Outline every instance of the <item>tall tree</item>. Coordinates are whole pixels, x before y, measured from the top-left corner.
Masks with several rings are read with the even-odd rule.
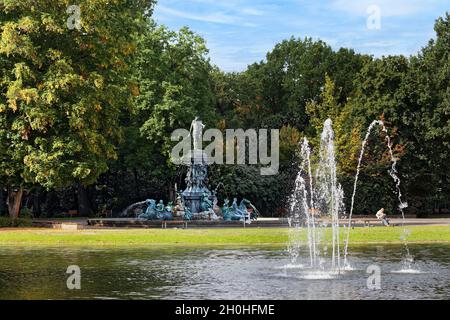
[[[207,56],[208,51],[202,38],[187,28],[183,28],[178,31],[171,31],[150,21],[147,29],[140,37],[138,48],[139,53],[134,65],[134,77],[136,100],[135,108],[129,118],[126,137],[128,153],[123,155],[126,162],[142,176],[146,176],[153,181],[148,175],[149,171],[159,182],[173,200],[175,182],[180,182],[179,172],[183,168],[176,168],[170,161],[170,152],[175,143],[171,141],[171,134],[175,129],[182,128],[189,129],[191,122],[195,116],[200,116],[209,127],[216,127],[217,121],[215,110],[215,100],[212,88],[213,84],[211,78],[212,67]],[[134,151],[130,150],[129,146],[135,146]]]
[[[137,99],[137,110],[142,127],[141,132],[150,140],[155,143],[161,143],[167,153],[172,144],[170,138],[172,131],[179,128],[189,128],[192,119],[196,116],[202,117],[204,121],[215,124],[214,98],[210,73],[212,69],[207,56],[208,51],[202,38],[185,27],[177,32],[168,30],[167,27],[154,25],[142,36],[139,45],[140,53],[135,66],[136,73],[136,79],[139,84],[139,95]]]
[[[450,156],[450,58],[449,50],[450,46],[450,14],[446,13],[444,17],[437,19],[434,29],[436,33],[436,39],[430,40],[427,46],[416,56],[411,57],[409,70],[397,94],[401,112],[400,125],[402,135],[408,143],[406,164],[410,183],[409,194],[416,199],[416,207],[423,211],[441,207],[450,204],[450,164],[448,160]]]
[[[145,28],[145,17],[151,13],[153,1],[136,0],[124,1],[85,0],[78,2],[80,7],[68,9],[68,1],[25,0],[21,1],[4,0],[0,16],[0,65],[1,69],[0,92],[0,137],[1,149],[0,168],[3,184],[9,190],[10,216],[18,216],[23,189],[27,183],[38,183],[47,188],[65,186],[75,183],[80,185],[80,191],[85,186],[93,183],[99,175],[107,170],[107,160],[116,158],[116,147],[121,137],[121,131],[118,127],[119,113],[132,102],[128,81],[131,63],[136,47],[136,34]]]

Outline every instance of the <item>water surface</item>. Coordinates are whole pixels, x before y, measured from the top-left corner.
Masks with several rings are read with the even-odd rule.
[[[307,264],[307,252],[298,264],[292,265],[285,250],[278,248],[204,248],[200,249],[186,248],[92,249],[0,247],[0,299],[450,299],[450,245],[427,245],[411,245],[411,251],[415,258],[412,270],[404,270],[402,264],[403,247],[399,245],[359,246],[350,249],[352,269],[341,274],[311,270],[303,265]],[[81,269],[81,290],[68,290],[66,284],[67,277],[66,270],[69,265],[78,265]],[[367,288],[367,266],[375,264],[381,267],[381,290],[371,290]]]

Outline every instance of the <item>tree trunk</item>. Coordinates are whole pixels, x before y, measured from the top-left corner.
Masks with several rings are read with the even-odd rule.
[[[8,186],[8,197],[7,199],[8,211],[11,218],[18,218],[19,216],[21,205],[23,193],[23,186],[22,186],[17,189],[12,188]]]
[[[78,212],[80,216],[91,216],[93,212],[93,211],[88,195],[87,189],[80,183],[78,185]]]
[[[1,186],[0,189],[0,215],[2,215],[7,212],[6,202],[4,196],[5,192],[3,186]]]
[[[33,195],[33,215],[38,217],[41,215],[40,196],[40,188],[37,188],[34,194]]]

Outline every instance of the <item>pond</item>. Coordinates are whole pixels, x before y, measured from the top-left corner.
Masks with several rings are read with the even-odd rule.
[[[353,269],[339,274],[312,271],[307,268],[290,265],[288,255],[284,248],[167,248],[111,249],[107,248],[93,249],[0,247],[0,299],[448,299],[450,295],[450,245],[411,245],[411,252],[415,257],[414,271],[401,272],[403,248],[399,245],[358,246],[351,248],[351,262]],[[68,290],[66,284],[67,277],[66,270],[69,265],[78,265],[81,269],[81,290]],[[367,289],[367,267],[374,264],[381,267],[381,290]]]

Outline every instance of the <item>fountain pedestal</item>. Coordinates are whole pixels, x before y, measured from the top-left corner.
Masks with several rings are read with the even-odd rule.
[[[181,193],[185,208],[188,208],[195,217],[195,215],[205,211],[202,207],[202,199],[206,196],[209,200],[213,201],[213,196],[207,185],[207,159],[202,150],[195,149],[188,158],[188,171],[186,179],[187,188]]]

